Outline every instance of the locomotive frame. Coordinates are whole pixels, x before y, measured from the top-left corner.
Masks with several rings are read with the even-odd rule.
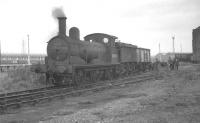
[[[61,85],[78,86],[99,81],[103,81],[115,79],[132,75],[149,70],[150,70],[150,66],[151,62],[150,57],[150,50],[143,48],[138,48],[137,46],[116,41],[118,37],[102,33],[96,33],[90,34],[84,37],[84,41],[80,40],[80,33],[78,27],[72,27],[69,31],[69,36],[66,35],[66,21],[66,17],[58,17],[59,27],[59,31],[58,35],[54,37],[48,42],[47,51],[47,56],[45,59],[45,69],[42,71],[45,72],[47,81],[52,83],[55,85]]]

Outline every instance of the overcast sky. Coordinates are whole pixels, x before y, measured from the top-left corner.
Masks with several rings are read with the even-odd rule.
[[[181,43],[183,52],[192,52],[192,29],[197,28],[200,24],[200,0],[16,0],[0,0],[0,38],[2,50],[3,53],[22,53],[22,40],[27,41],[27,34],[30,34],[30,53],[46,53],[47,42],[51,37],[57,33],[57,21],[52,16],[52,10],[56,7],[62,7],[67,17],[67,31],[70,27],[77,26],[80,30],[82,40],[85,35],[92,33],[107,33],[118,37],[122,42],[129,43],[142,47],[151,49],[151,54],[154,55],[159,51],[158,49],[159,41],[161,46],[161,52],[172,52],[172,36],[175,36],[175,46],[176,52],[180,52]]]

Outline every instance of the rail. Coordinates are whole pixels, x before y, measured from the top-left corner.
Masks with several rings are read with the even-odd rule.
[[[156,78],[155,77],[153,74],[149,74],[145,73],[147,74],[132,76],[133,77],[128,77],[121,79],[109,81],[104,81],[96,83],[92,83],[85,85],[84,85],[77,87],[54,87],[46,89],[43,88],[39,89],[23,91],[10,94],[1,95],[0,98],[0,113],[3,114],[7,112],[9,108],[10,109],[13,109],[17,107],[22,107],[24,103],[25,104],[30,104],[34,103],[35,104],[43,100],[50,100],[55,98],[68,96],[73,95],[79,95],[85,92],[90,91],[94,91],[101,90],[103,89],[121,85],[124,84],[136,83],[137,82],[144,81],[152,79]]]

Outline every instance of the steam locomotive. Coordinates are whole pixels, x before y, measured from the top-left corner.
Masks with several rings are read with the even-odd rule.
[[[145,71],[149,69],[150,61],[150,49],[140,48],[134,45],[124,43],[117,41],[118,37],[110,35],[101,33],[90,34],[84,37],[84,40],[80,40],[80,30],[76,27],[72,27],[69,31],[69,36],[66,35],[66,17],[58,17],[59,26],[59,30],[58,35],[54,37],[48,41],[47,50],[47,56],[45,59],[45,67],[42,71],[46,73],[46,77],[47,81],[52,83],[56,85],[66,85],[66,84],[71,86],[76,85],[80,85],[92,82],[102,81],[115,79],[121,77],[132,75],[141,71]]]

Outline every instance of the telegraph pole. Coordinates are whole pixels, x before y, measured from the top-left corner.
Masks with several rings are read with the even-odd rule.
[[[159,58],[161,62],[161,54],[160,43],[159,44]]]
[[[161,53],[160,48],[160,42],[159,45],[159,53]]]
[[[1,40],[0,42],[0,66],[1,64]]]
[[[22,55],[26,54],[25,53],[25,43],[23,39],[22,41]]]
[[[180,45],[181,49],[181,54],[182,52],[182,44]]]
[[[30,53],[29,40],[29,35],[27,35],[28,41],[28,65],[30,65]]]
[[[175,54],[175,49],[174,44],[175,36],[172,36],[173,44],[172,43],[173,47],[173,54]]]

